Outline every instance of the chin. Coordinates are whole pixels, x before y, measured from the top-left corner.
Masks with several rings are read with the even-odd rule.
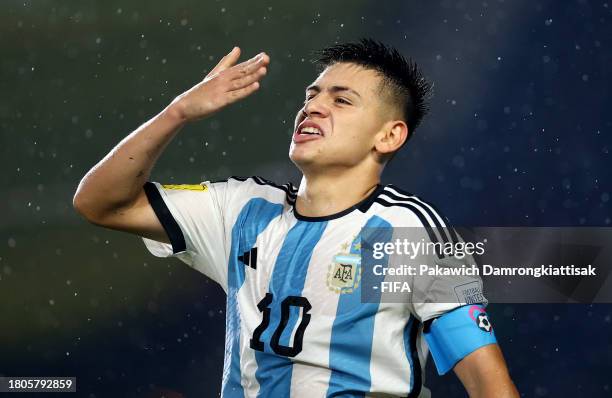
[[[308,158],[308,154],[304,150],[304,148],[296,146],[296,144],[292,142],[289,149],[289,157],[294,163],[299,162]]]
[[[313,163],[313,160],[307,157],[302,154],[297,154],[294,152],[290,152],[289,155],[290,160],[300,169],[304,166],[305,167]]]
[[[292,147],[289,152],[289,157],[292,162],[302,171],[306,168],[311,168],[317,165],[317,157],[315,153],[307,153],[310,151],[305,151],[298,149]]]

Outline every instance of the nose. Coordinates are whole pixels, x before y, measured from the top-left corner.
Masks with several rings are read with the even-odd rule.
[[[329,109],[324,102],[324,94],[319,94],[305,103],[303,110],[304,115],[308,117],[317,116],[322,117],[326,117],[329,113]]]

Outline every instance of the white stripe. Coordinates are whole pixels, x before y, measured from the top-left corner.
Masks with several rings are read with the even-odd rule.
[[[291,383],[291,396],[302,397],[324,397],[327,391],[331,372],[329,368],[329,354],[332,328],[336,316],[339,294],[328,288],[327,283],[329,268],[333,261],[334,256],[342,252],[342,238],[350,245],[353,235],[359,233],[360,224],[358,222],[352,223],[343,218],[341,224],[333,220],[329,222],[318,243],[314,248],[308,268],[302,295],[308,299],[312,307],[310,312],[311,319],[304,335],[302,352],[295,357]],[[330,246],[329,242],[335,242]]]
[[[412,376],[404,345],[404,326],[411,315],[407,306],[403,304],[381,303],[378,312],[375,317],[371,362],[370,361],[371,387],[370,392],[374,395],[382,391],[399,396],[406,396],[409,389],[409,384]]]
[[[419,359],[422,369],[422,379],[423,385],[425,382],[425,367],[429,351],[428,346],[423,334],[423,324],[419,324],[419,330],[417,336],[417,341],[416,346]]]
[[[430,398],[431,394],[430,390],[425,386],[426,380],[426,363],[428,356],[429,351],[427,343],[423,335],[423,323],[419,327],[419,331],[417,335],[417,342],[416,346],[422,372],[421,371],[422,384],[421,393],[419,394],[419,398]]]
[[[359,235],[363,222],[367,217],[364,213],[355,212],[339,219],[329,221],[327,227],[313,251],[303,290],[303,296],[307,297],[312,306],[311,312],[311,320],[306,330],[303,341],[303,350],[295,359],[291,384],[291,396],[312,398],[326,396],[331,375],[329,363],[331,335],[337,312],[340,295],[331,289],[328,285],[328,275],[335,256],[339,254],[346,254],[350,252],[350,246],[355,236]],[[343,243],[347,244],[344,248]]]

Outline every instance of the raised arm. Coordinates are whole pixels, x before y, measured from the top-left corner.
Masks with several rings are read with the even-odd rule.
[[[178,97],[162,111],[126,137],[116,146],[82,178],[74,196],[73,204],[78,213],[94,224],[139,235],[160,241],[169,242],[167,235],[152,209],[144,192],[143,185],[149,178],[153,166],[165,148],[185,123],[207,117],[228,105],[251,94],[259,88],[259,80],[266,74],[269,57],[263,53],[237,65],[241,50],[235,46],[202,81]]]

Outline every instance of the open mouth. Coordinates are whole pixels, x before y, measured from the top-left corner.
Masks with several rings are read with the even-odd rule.
[[[317,128],[315,127],[306,126],[308,127],[303,127],[299,132],[298,134],[301,135],[316,135],[323,136],[322,132]]]
[[[301,143],[321,139],[326,135],[324,130],[315,122],[311,120],[306,119],[301,122],[297,127],[293,135],[293,143]]]

